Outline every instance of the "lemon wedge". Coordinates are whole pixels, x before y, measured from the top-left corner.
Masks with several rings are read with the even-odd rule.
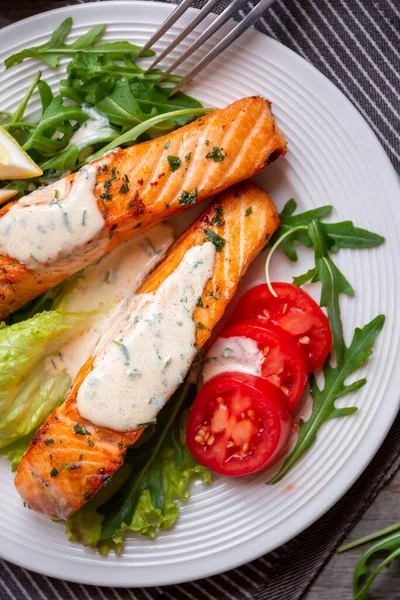
[[[7,131],[7,130],[0,126],[0,180],[11,179],[23,179],[38,176],[42,174],[42,171],[22,148],[18,143]]]
[[[14,189],[0,189],[0,205],[7,201],[18,193],[18,190]]]

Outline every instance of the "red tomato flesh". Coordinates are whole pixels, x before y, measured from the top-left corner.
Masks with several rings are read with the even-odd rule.
[[[281,327],[295,338],[300,343],[308,363],[308,371],[312,372],[323,365],[328,355],[332,345],[332,338],[329,321],[327,317],[315,301],[302,289],[288,283],[276,282],[271,285],[278,296],[274,297],[266,284],[259,285],[249,290],[239,301],[234,312],[231,323],[257,316],[267,322],[273,322]]]
[[[199,462],[216,472],[228,476],[243,476],[267,468],[276,462],[281,455],[288,441],[291,430],[290,414],[284,395],[274,386],[264,379],[255,376],[233,372],[218,375],[205,384],[197,396],[189,414],[186,433],[186,442],[191,453]]]
[[[257,318],[252,318],[232,325],[221,332],[219,338],[241,337],[251,339],[255,341],[263,355],[263,361],[261,371],[261,376],[280,389],[286,395],[290,411],[295,408],[304,390],[307,380],[307,364],[301,346],[293,337],[278,326],[270,322],[262,322]]]

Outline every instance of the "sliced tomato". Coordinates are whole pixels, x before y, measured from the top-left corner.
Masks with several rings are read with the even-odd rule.
[[[300,343],[307,358],[309,373],[323,365],[328,355],[332,345],[332,336],[329,322],[327,317],[315,301],[302,289],[289,283],[275,282],[272,286],[278,297],[274,297],[266,284],[259,285],[249,290],[240,300],[235,310],[231,322],[236,322],[253,317],[259,317],[267,321],[271,321],[284,329],[294,337]]]
[[[290,411],[295,408],[305,388],[308,373],[306,360],[300,344],[289,334],[281,328],[273,323],[267,321],[263,322],[259,318],[254,318],[238,322],[222,331],[219,338],[247,338],[256,342],[262,355],[261,376],[280,389],[286,395]],[[224,368],[223,360],[220,360],[221,372]]]
[[[218,375],[205,384],[197,396],[189,414],[186,433],[186,439],[189,450],[199,462],[214,471],[227,476],[243,476],[273,465],[281,455],[289,439],[291,428],[290,414],[284,395],[274,386],[264,379],[255,376],[232,372]]]

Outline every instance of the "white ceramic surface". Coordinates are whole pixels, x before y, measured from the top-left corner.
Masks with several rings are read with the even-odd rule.
[[[62,526],[24,508],[15,490],[7,461],[0,459],[0,504],[2,511],[0,534],[0,557],[43,574],[89,584],[123,586],[149,586],[175,583],[207,576],[240,565],[276,548],[307,527],[339,499],[361,473],[378,449],[397,413],[399,405],[399,370],[395,368],[398,349],[400,319],[398,315],[400,268],[398,239],[400,195],[398,180],[381,146],[358,112],[331,83],[308,63],[277,42],[252,30],[206,70],[188,90],[208,105],[223,106],[243,96],[260,94],[272,100],[274,113],[289,141],[289,151],[286,157],[257,178],[281,208],[288,198],[295,197],[302,209],[330,203],[335,206],[335,219],[354,219],[358,224],[385,235],[388,243],[376,250],[340,253],[337,260],[356,290],[355,298],[342,300],[345,330],[349,338],[355,326],[364,324],[379,313],[386,313],[387,321],[373,357],[363,371],[369,382],[359,393],[341,401],[341,406],[356,403],[360,410],[356,416],[329,422],[322,430],[315,445],[279,485],[265,487],[266,474],[242,480],[217,478],[210,487],[195,486],[192,499],[181,507],[181,516],[177,525],[154,540],[131,538],[121,556],[98,557],[96,553],[67,541]],[[142,45],[173,8],[165,3],[115,1],[81,5],[52,11],[18,23],[0,31],[0,63],[12,52],[44,42],[63,19],[70,15],[75,19],[72,40],[95,24],[107,23],[107,40],[126,39]],[[0,75],[0,107],[13,110],[40,65],[30,60]],[[312,257],[303,253],[296,266],[276,257],[273,262],[273,277],[283,279],[308,268]],[[262,280],[263,258],[252,265],[244,285]],[[46,80],[56,87],[61,74],[40,64]],[[172,31],[178,32],[188,20],[188,15]],[[162,48],[172,36],[171,31],[157,47]],[[196,60],[192,56],[185,68],[190,68]]]

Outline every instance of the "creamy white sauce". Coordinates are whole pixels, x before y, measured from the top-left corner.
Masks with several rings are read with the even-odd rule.
[[[90,165],[78,171],[71,185],[64,179],[50,186],[45,190],[38,190],[18,201],[0,220],[0,250],[31,269],[37,268],[38,264],[50,263],[61,255],[68,254],[95,238],[104,228],[104,219],[98,208],[96,198],[93,191],[96,178],[96,167]]]
[[[240,372],[260,376],[264,357],[257,344],[254,340],[244,337],[234,336],[236,337],[224,338],[218,337],[207,354],[202,373],[203,381],[205,383],[216,375],[226,372]]]
[[[93,370],[87,375],[77,394],[78,413],[96,425],[111,428],[118,431],[130,431],[155,420],[158,413],[168,399],[182,382],[196,354],[196,324],[193,319],[193,313],[207,281],[212,276],[215,260],[215,247],[209,241],[200,246],[196,246],[188,250],[177,269],[163,282],[155,294],[142,294],[134,297],[120,321],[98,344]]]
[[[166,224],[159,224],[147,232],[119,245],[96,263],[88,267],[77,276],[74,284],[68,286],[68,294],[61,299],[58,309],[71,312],[83,312],[98,311],[90,324],[90,328],[79,336],[75,337],[62,347],[60,352],[49,357],[46,362],[46,370],[51,373],[58,373],[65,369],[73,380],[80,368],[93,353],[99,339],[126,308],[127,303],[148,274],[162,258],[174,239],[172,227]]]
[[[114,133],[115,135],[115,130],[110,127],[108,119],[103,114],[92,107],[84,106],[83,110],[89,117],[72,136],[69,142],[68,147],[76,145],[79,149],[105,138]]]

